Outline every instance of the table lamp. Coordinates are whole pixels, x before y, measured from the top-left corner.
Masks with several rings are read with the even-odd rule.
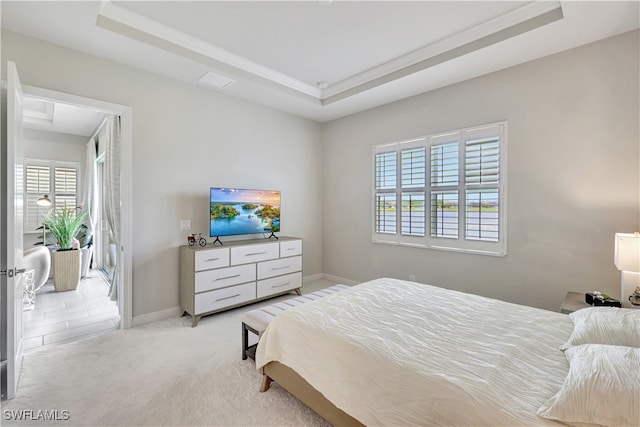
[[[640,286],[640,232],[633,233],[615,233],[615,243],[614,262],[618,270],[622,271],[621,288],[621,296],[620,300],[624,307],[632,307],[628,297],[633,294],[637,286]]]

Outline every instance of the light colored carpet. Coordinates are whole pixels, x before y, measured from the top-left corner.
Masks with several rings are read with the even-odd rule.
[[[296,296],[293,294],[203,318],[196,328],[191,328],[191,317],[173,318],[72,343],[61,345],[26,355],[17,396],[13,401],[3,402],[2,425],[160,426],[243,426],[290,425],[329,426],[327,422],[275,383],[266,393],[259,393],[261,377],[252,360],[241,360],[241,314],[248,310]],[[8,421],[7,411],[28,410],[68,411],[68,421]],[[335,284],[321,280],[303,288],[304,294]]]

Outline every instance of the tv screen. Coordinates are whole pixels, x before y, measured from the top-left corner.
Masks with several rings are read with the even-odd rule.
[[[210,187],[210,237],[214,237],[249,234],[272,233],[280,231],[280,211],[281,195],[279,191]]]

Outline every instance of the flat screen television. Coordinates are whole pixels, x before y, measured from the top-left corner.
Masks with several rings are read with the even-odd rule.
[[[272,233],[280,232],[280,215],[281,195],[280,191],[210,187],[210,237],[267,233],[271,236],[276,236]]]

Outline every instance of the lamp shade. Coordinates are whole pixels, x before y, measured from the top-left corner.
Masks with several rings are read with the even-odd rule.
[[[48,196],[49,195],[44,195],[43,197],[39,198],[36,202],[37,205],[45,207],[48,207],[52,205],[52,203]]]
[[[614,262],[617,268],[622,271],[635,272],[640,272],[640,233],[615,233],[615,243]]]

